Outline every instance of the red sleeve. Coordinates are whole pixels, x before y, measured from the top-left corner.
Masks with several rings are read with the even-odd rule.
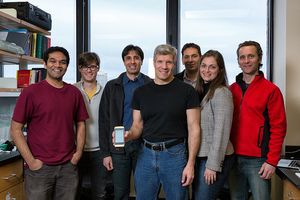
[[[12,119],[15,121],[20,123],[25,124],[29,118],[30,118],[33,111],[32,100],[32,96],[30,93],[30,88],[25,88],[23,90],[18,98],[18,99],[15,106],[13,115]]]
[[[286,134],[287,124],[284,104],[283,97],[278,87],[276,87],[273,92],[270,96],[267,106],[270,119],[270,133],[269,151],[267,157],[267,162],[273,166],[277,166],[278,160],[279,162],[283,142]]]
[[[77,122],[84,121],[89,118],[89,117],[85,104],[83,97],[80,91],[76,88],[78,95],[77,93],[78,97],[78,101],[77,112],[76,120]]]

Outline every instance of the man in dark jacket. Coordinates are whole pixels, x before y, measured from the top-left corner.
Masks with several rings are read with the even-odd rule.
[[[103,165],[109,170],[113,170],[113,179],[115,199],[128,199],[130,190],[130,179],[132,170],[134,171],[136,163],[138,149],[140,144],[140,140],[137,140],[126,143],[124,148],[118,148],[114,147],[111,136],[115,126],[124,126],[125,130],[129,130],[132,124],[132,115],[131,102],[134,90],[139,87],[151,81],[149,77],[139,72],[144,58],[144,53],[140,47],[132,45],[127,45],[122,52],[122,57],[126,70],[119,77],[108,82],[105,86],[101,100],[99,111],[99,132],[100,148],[103,159]]]
[[[194,43],[186,43],[183,47],[181,52],[182,56],[182,62],[185,67],[185,70],[175,75],[175,77],[195,87],[200,64],[201,55],[201,51],[200,46]]]

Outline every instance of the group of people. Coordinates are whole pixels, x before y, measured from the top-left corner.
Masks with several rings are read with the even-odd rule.
[[[83,175],[87,171],[91,176],[92,199],[105,199],[105,182],[108,171],[112,171],[112,180],[114,188],[114,199],[129,199],[131,175],[133,171],[136,196],[138,200],[157,199],[161,186],[167,199],[216,199],[224,184],[228,181],[231,199],[242,200],[247,199],[250,191],[254,200],[269,199],[271,194],[270,180],[274,173],[280,156],[281,148],[286,132],[286,120],[283,97],[278,87],[266,79],[260,70],[263,52],[258,42],[246,41],[237,46],[237,61],[242,71],[236,78],[236,82],[229,86],[223,57],[221,53],[212,49],[202,55],[199,45],[192,43],[185,44],[182,49],[182,62],[185,67],[184,72],[173,75],[176,66],[177,50],[169,44],[158,45],[154,50],[153,61],[156,76],[152,79],[140,72],[144,57],[143,49],[134,45],[127,45],[122,52],[122,59],[126,70],[115,79],[109,81],[104,87],[97,82],[96,78],[100,65],[100,59],[96,53],[86,52],[80,55],[78,68],[81,74],[81,81],[73,85],[64,82],[63,78],[69,63],[69,54],[63,47],[50,47],[44,54],[44,65],[47,70],[46,79],[23,90],[17,101],[11,124],[11,135],[26,164],[25,169],[25,191],[28,199],[78,199]],[[124,147],[114,147],[114,126],[125,126],[124,138],[126,142]],[[27,124],[27,137],[23,136],[22,128]],[[192,196],[187,192],[192,184]]]

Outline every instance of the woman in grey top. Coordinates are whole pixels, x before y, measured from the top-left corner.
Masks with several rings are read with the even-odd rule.
[[[233,108],[232,95],[228,87],[227,78],[223,56],[218,51],[210,50],[202,56],[199,71],[196,89],[199,93],[201,104],[201,143],[195,167],[195,178],[193,184],[193,195],[194,199],[209,200],[216,199],[228,176],[228,174],[233,162],[233,157],[231,156],[234,152],[233,147],[229,139],[232,120]]]

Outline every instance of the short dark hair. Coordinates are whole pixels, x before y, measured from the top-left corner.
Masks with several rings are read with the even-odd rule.
[[[64,54],[66,58],[67,65],[68,67],[70,59],[68,51],[66,49],[62,47],[56,46],[54,46],[49,48],[44,52],[43,57],[43,59],[45,63],[47,63],[49,56],[50,53],[56,52],[60,52]]]
[[[183,55],[184,51],[188,48],[193,48],[197,49],[198,52],[201,57],[201,50],[200,46],[194,43],[186,43],[182,48],[181,53],[183,57]]]
[[[98,55],[94,52],[84,52],[79,55],[78,65],[81,66],[87,66],[93,62],[95,62],[98,67],[100,64],[100,59]]]
[[[239,58],[239,52],[240,48],[247,46],[254,46],[256,49],[259,59],[262,60],[263,52],[261,47],[259,43],[255,41],[253,41],[249,40],[251,41],[246,41],[242,43],[240,43],[236,52],[237,54],[237,58]],[[261,68],[262,64],[262,63],[260,63],[259,65]]]
[[[144,58],[144,54],[142,50],[139,46],[136,46],[131,44],[129,45],[128,45],[123,49],[122,54],[122,58],[123,62],[125,60],[125,56],[128,55],[129,51],[135,51],[140,57],[143,62]]]

